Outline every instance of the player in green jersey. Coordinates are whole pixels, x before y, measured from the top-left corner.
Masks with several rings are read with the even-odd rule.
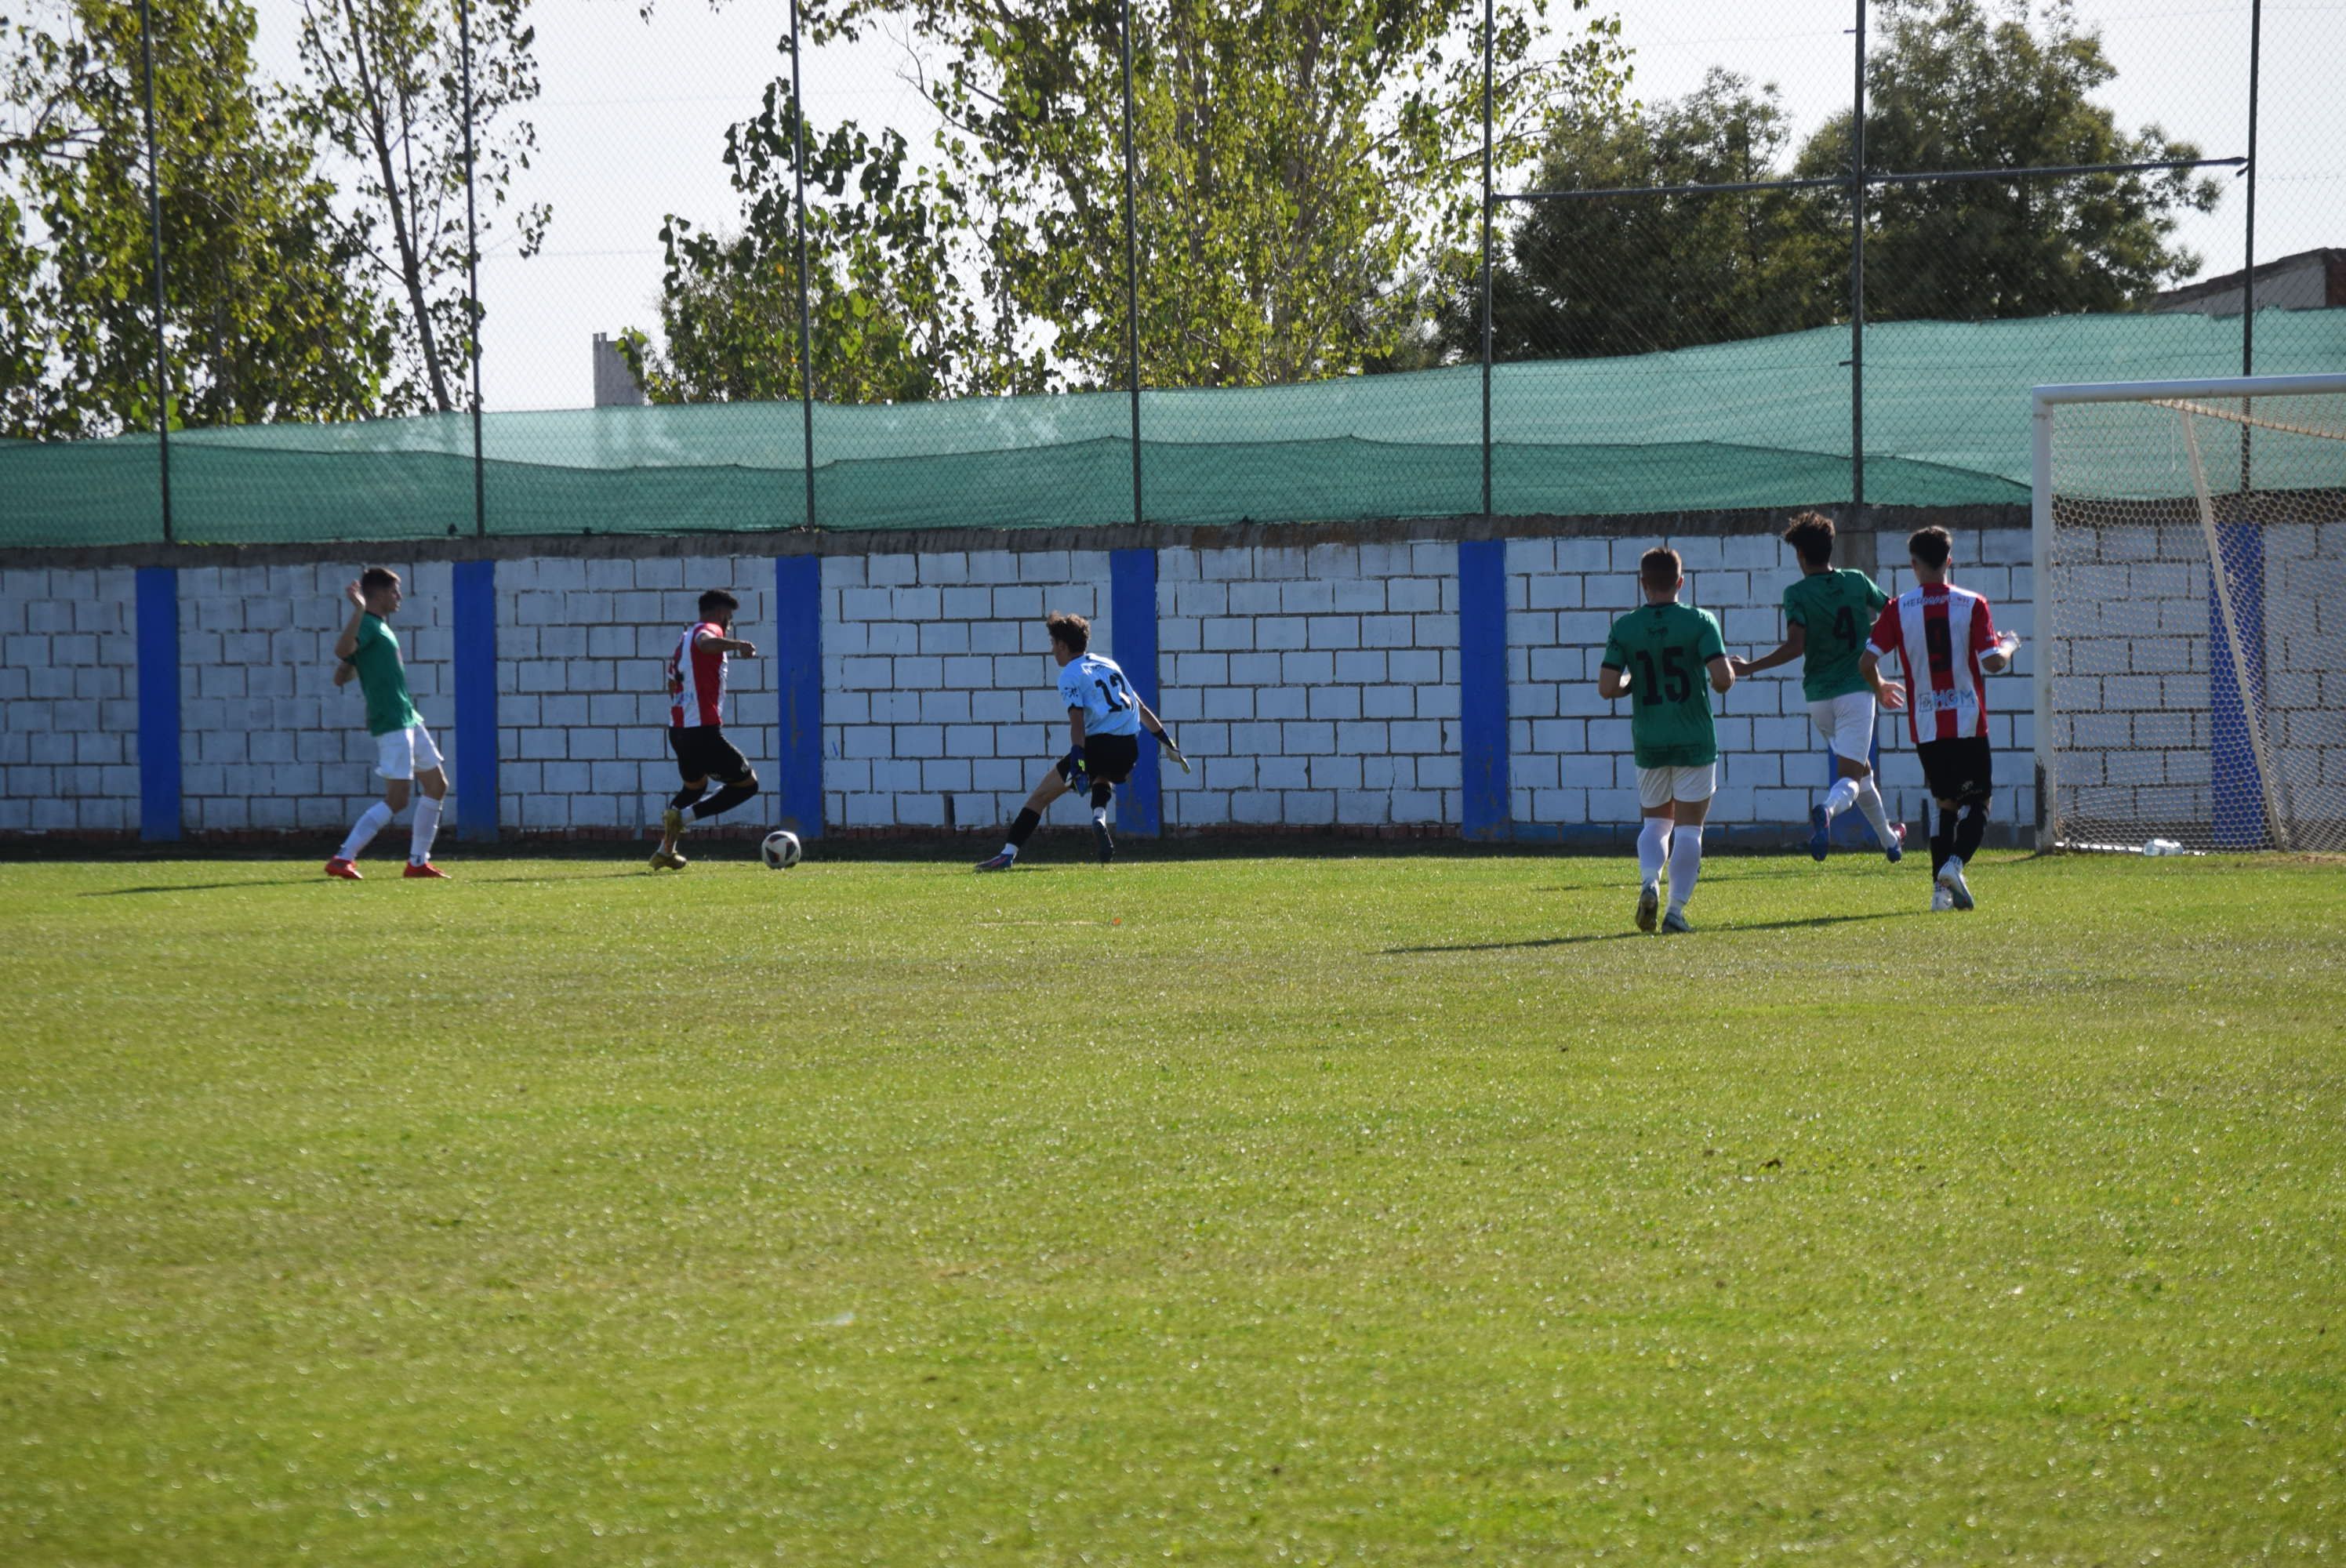
[[[1729,661],[1739,678],[1802,658],[1804,692],[1813,721],[1833,752],[1838,777],[1822,802],[1811,807],[1810,852],[1820,862],[1828,857],[1831,820],[1853,804],[1861,810],[1892,864],[1902,858],[1902,837],[1891,824],[1871,766],[1876,720],[1875,691],[1858,667],[1873,622],[1890,597],[1862,570],[1832,567],[1835,524],[1821,514],[1808,511],[1791,518],[1781,537],[1797,552],[1802,574],[1781,596],[1786,634],[1778,649],[1758,658]],[[1902,694],[1891,687],[1884,707],[1902,708]]]
[[[1736,678],[1724,650],[1719,624],[1710,613],[1677,603],[1684,583],[1680,558],[1674,550],[1658,546],[1641,556],[1639,578],[1646,605],[1615,621],[1606,646],[1598,679],[1599,694],[1609,701],[1626,694],[1632,698],[1631,731],[1643,820],[1637,843],[1641,888],[1635,921],[1641,931],[1655,931],[1663,868],[1668,864],[1670,903],[1659,924],[1664,932],[1688,932],[1684,910],[1699,873],[1703,826],[1716,786],[1717,744],[1708,690],[1725,693]]]
[[[439,751],[412,703],[396,637],[386,623],[404,599],[398,575],[380,566],[369,568],[344,590],[353,612],[333,647],[338,662],[332,680],[337,687],[358,679],[364,697],[367,725],[378,748],[378,771],[385,780],[383,799],[369,806],[324,869],[329,877],[362,881],[354,860],[408,802],[412,783],[423,790],[414,813],[406,878],[438,879],[445,877],[430,860],[448,783]]]

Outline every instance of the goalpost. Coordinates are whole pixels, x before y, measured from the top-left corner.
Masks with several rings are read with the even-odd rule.
[[[2132,850],[2163,838],[2191,850],[2346,851],[2346,374],[2044,386],[2034,389],[2035,732],[2040,845]]]

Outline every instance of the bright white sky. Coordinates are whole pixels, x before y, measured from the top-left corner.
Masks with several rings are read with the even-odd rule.
[[[484,402],[491,410],[576,407],[591,402],[590,342],[594,332],[655,325],[661,265],[658,231],[668,212],[725,227],[740,210],[719,159],[727,127],[756,111],[766,84],[788,68],[775,46],[787,14],[781,0],[734,0],[714,11],[702,0],[662,0],[651,22],[638,19],[636,0],[535,0],[543,95],[535,107],[540,153],[517,182],[524,199],[550,201],[554,215],[544,252],[530,260],[494,250],[483,258]],[[1627,0],[1618,5],[1641,98],[1657,99],[1692,90],[1711,65],[1726,65],[1780,87],[1799,136],[1848,103],[1851,85],[1851,0]],[[2264,11],[2259,254],[2266,260],[2325,244],[2346,244],[2346,191],[2334,64],[2346,55],[2346,1],[2269,0]],[[2246,151],[2249,0],[2080,0],[2079,15],[2100,26],[2118,76],[2104,94],[2128,129],[2151,121],[2220,157]],[[882,38],[809,56],[807,97],[815,123],[893,124],[923,148],[932,123],[921,98],[903,81],[903,50]],[[2242,257],[2243,193],[2232,188],[2213,215],[2190,218],[2182,238],[2207,260],[2203,276],[2237,268]],[[291,76],[300,0],[258,0],[262,67]]]

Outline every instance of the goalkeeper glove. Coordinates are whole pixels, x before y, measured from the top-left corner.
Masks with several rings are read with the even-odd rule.
[[[1060,763],[1061,769],[1070,781],[1086,774],[1087,769],[1085,749],[1082,745],[1073,746]]]

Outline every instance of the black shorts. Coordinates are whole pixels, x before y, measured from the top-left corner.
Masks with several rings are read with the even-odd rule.
[[[722,783],[736,783],[749,777],[751,769],[745,758],[727,739],[721,726],[709,726],[669,728],[668,742],[677,761],[680,777],[685,782],[714,777]]]
[[[1992,750],[1987,737],[1975,736],[1922,743],[1916,748],[1927,785],[1934,799],[1961,806],[1987,804],[1994,788]]]
[[[1089,781],[1095,784],[1118,785],[1127,781],[1139,756],[1139,741],[1137,736],[1103,736],[1087,738],[1085,745],[1086,771]],[[1072,787],[1076,781],[1069,776],[1063,758],[1057,769],[1063,780]]]

